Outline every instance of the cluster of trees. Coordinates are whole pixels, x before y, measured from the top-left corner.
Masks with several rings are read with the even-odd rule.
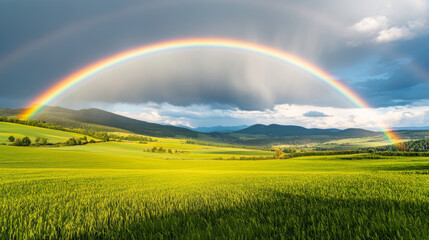
[[[53,144],[48,142],[47,138],[40,137],[36,137],[34,143],[32,143],[31,139],[27,136],[21,139],[22,138],[16,138],[13,136],[9,136],[8,139],[12,146],[36,146],[55,145]],[[77,138],[70,138],[64,142],[55,144],[58,146],[64,145],[66,146],[83,145],[89,143],[95,143],[94,139],[91,139],[89,142],[86,135],[85,137]]]
[[[169,149],[161,147],[158,148],[154,146],[155,147],[150,148],[152,149],[149,148],[145,151],[149,152],[164,153],[170,153],[168,154],[178,153],[179,151],[171,149]]]
[[[429,150],[429,138],[425,138],[420,140],[409,141],[392,145],[382,146],[374,148],[372,151],[390,151],[397,152],[395,151],[413,152],[428,152]]]
[[[88,142],[87,136],[83,136],[85,137],[76,138],[74,137],[70,138],[63,143],[66,147],[67,146],[84,145],[88,143],[95,143],[94,139],[92,139],[89,141]]]
[[[48,140],[47,138],[37,137],[36,136],[35,142],[35,146],[48,145],[49,145]]]
[[[26,136],[27,137],[20,138],[16,138],[13,136],[9,136],[9,137],[7,140],[12,143],[10,144],[13,146],[36,146],[36,147],[44,145],[48,145],[51,143],[49,143],[47,138],[37,137],[36,138],[33,144],[32,143],[30,138]]]
[[[138,141],[143,143],[144,142],[157,142],[157,139],[154,139],[150,137],[134,135],[120,136],[112,134],[109,134],[109,137],[113,139],[123,140],[132,141]]]
[[[10,136],[8,139],[9,142],[11,142],[11,145],[16,146],[30,146],[32,142],[31,141],[29,137],[25,136],[25,137],[21,139],[22,138],[15,138],[14,136]]]

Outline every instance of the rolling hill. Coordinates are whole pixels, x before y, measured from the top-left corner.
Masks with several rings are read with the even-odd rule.
[[[178,137],[197,138],[199,134],[191,130],[179,127],[162,125],[129,118],[102,110],[93,108],[89,109],[75,110],[59,107],[51,107],[49,106],[32,119],[41,120],[54,123],[54,124],[69,128],[82,128],[96,131],[121,132],[132,132],[138,134],[161,137]],[[0,115],[7,116],[17,116],[21,110],[19,109],[14,110],[10,109],[0,109]]]

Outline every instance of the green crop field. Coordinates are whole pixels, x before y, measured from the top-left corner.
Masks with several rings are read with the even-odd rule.
[[[47,148],[0,146],[0,239],[266,239],[429,239],[429,157],[385,157],[381,159],[367,159],[368,154],[302,157],[284,160],[217,160],[252,156],[259,157],[273,156],[273,152],[252,149],[226,148],[186,144],[184,140],[159,138],[157,142],[142,144],[131,142],[114,142],[90,144],[80,146]],[[153,147],[161,147],[179,151],[175,153],[146,152]],[[55,136],[68,133],[54,131]],[[19,131],[18,126],[14,126],[10,131]],[[35,131],[33,137],[42,133]]]

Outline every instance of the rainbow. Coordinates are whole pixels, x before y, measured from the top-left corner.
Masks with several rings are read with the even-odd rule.
[[[205,38],[196,38],[194,39],[185,39],[169,41],[147,45],[128,50],[101,60],[87,66],[71,74],[64,78],[44,92],[30,103],[28,108],[21,114],[19,118],[25,120],[30,119],[42,110],[47,105],[80,83],[103,71],[104,70],[114,66],[136,58],[173,50],[196,48],[220,48],[238,50],[254,53],[275,59],[294,66],[304,71],[322,81],[331,87],[351,102],[351,103],[360,108],[371,108],[371,106],[367,103],[356,93],[322,69],[299,57],[283,51],[269,47],[253,43],[227,39]],[[385,137],[389,142],[394,143],[399,140],[398,136],[383,125],[379,125],[379,127]]]

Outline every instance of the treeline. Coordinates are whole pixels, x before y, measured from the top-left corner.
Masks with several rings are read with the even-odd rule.
[[[61,126],[59,126],[49,122],[38,120],[20,120],[16,118],[9,118],[4,116],[0,116],[0,122],[7,122],[20,124],[25,125],[34,126],[38,127],[51,129],[56,130],[67,131],[70,129],[67,129]]]
[[[30,146],[32,143],[29,137],[26,136],[21,139],[22,138],[15,138],[14,136],[10,136],[8,139],[9,143],[10,142],[12,143],[9,145],[16,146]]]
[[[147,152],[162,153],[167,153],[171,154],[178,153],[183,153],[185,152],[171,149],[169,149],[161,147],[154,147],[150,148],[147,148],[146,150]]]
[[[27,136],[26,136],[21,139],[22,138],[15,138],[14,136],[10,136],[9,135],[8,140],[11,144],[9,145],[16,146],[37,146],[52,145],[49,143],[47,138],[37,137],[36,136],[35,143],[32,143],[31,139]]]
[[[220,143],[203,141],[191,139],[187,139],[185,143],[187,144],[191,144],[207,146],[221,147],[234,148],[240,148],[258,150],[267,150],[267,148],[261,147],[252,146],[240,145],[236,145],[224,143]]]
[[[408,152],[428,152],[429,150],[429,138],[423,138],[425,139],[409,141],[395,144],[394,145],[380,146],[373,149],[376,151],[390,151],[395,152],[399,151]]]
[[[374,154],[385,156],[399,156],[416,157],[429,157],[429,152],[405,152],[395,151],[397,152],[389,151],[385,151],[381,152],[377,152]]]
[[[377,151],[373,149],[360,149],[358,150],[332,151],[309,151],[289,153],[285,153],[281,155],[277,154],[277,150],[274,157],[280,159],[286,159],[299,157],[310,156],[318,156],[341,155],[350,155],[362,153],[366,153],[366,155],[362,157],[351,157],[350,160],[355,159],[380,159],[380,156],[392,156],[415,157],[429,157],[429,152],[417,152],[395,151]]]
[[[82,136],[84,137],[76,138],[74,137],[70,138],[63,143],[59,143],[58,145],[71,146],[80,145],[84,145],[88,143],[96,143],[94,139],[92,139],[88,141],[87,136]]]
[[[232,156],[234,157],[225,158],[221,157],[217,158],[213,158],[216,160],[270,160],[277,159],[273,156],[251,156],[243,157],[245,156],[237,157],[236,157]]]
[[[157,142],[157,139],[156,139],[149,137],[144,136],[132,135],[123,136],[112,134],[108,134],[109,138],[111,139],[115,139],[125,141],[137,141],[141,143],[146,142]]]
[[[40,137],[36,137],[33,144],[30,138],[26,136],[21,139],[22,138],[15,138],[14,136],[10,136],[9,135],[8,140],[9,141],[11,146],[33,146],[37,147],[42,146],[66,146],[83,145],[89,143],[95,143],[95,142],[94,138],[88,141],[87,136],[84,136],[79,138],[73,137],[63,142],[53,143],[49,143],[47,138]]]
[[[20,120],[16,118],[9,118],[4,116],[0,116],[0,122],[7,122],[25,125],[38,127],[55,130],[70,132],[77,133],[84,135],[87,135],[95,138],[108,140],[108,133],[104,132],[86,131],[88,130],[82,129],[75,129],[65,128],[61,126],[48,122],[40,120]]]
[[[278,158],[282,159],[286,159],[299,157],[308,156],[315,156],[342,155],[356,154],[361,153],[365,153],[364,151],[360,150],[354,150],[334,151],[313,151],[293,152],[290,150],[286,151],[282,151],[286,154],[281,155],[283,156],[278,156]]]

